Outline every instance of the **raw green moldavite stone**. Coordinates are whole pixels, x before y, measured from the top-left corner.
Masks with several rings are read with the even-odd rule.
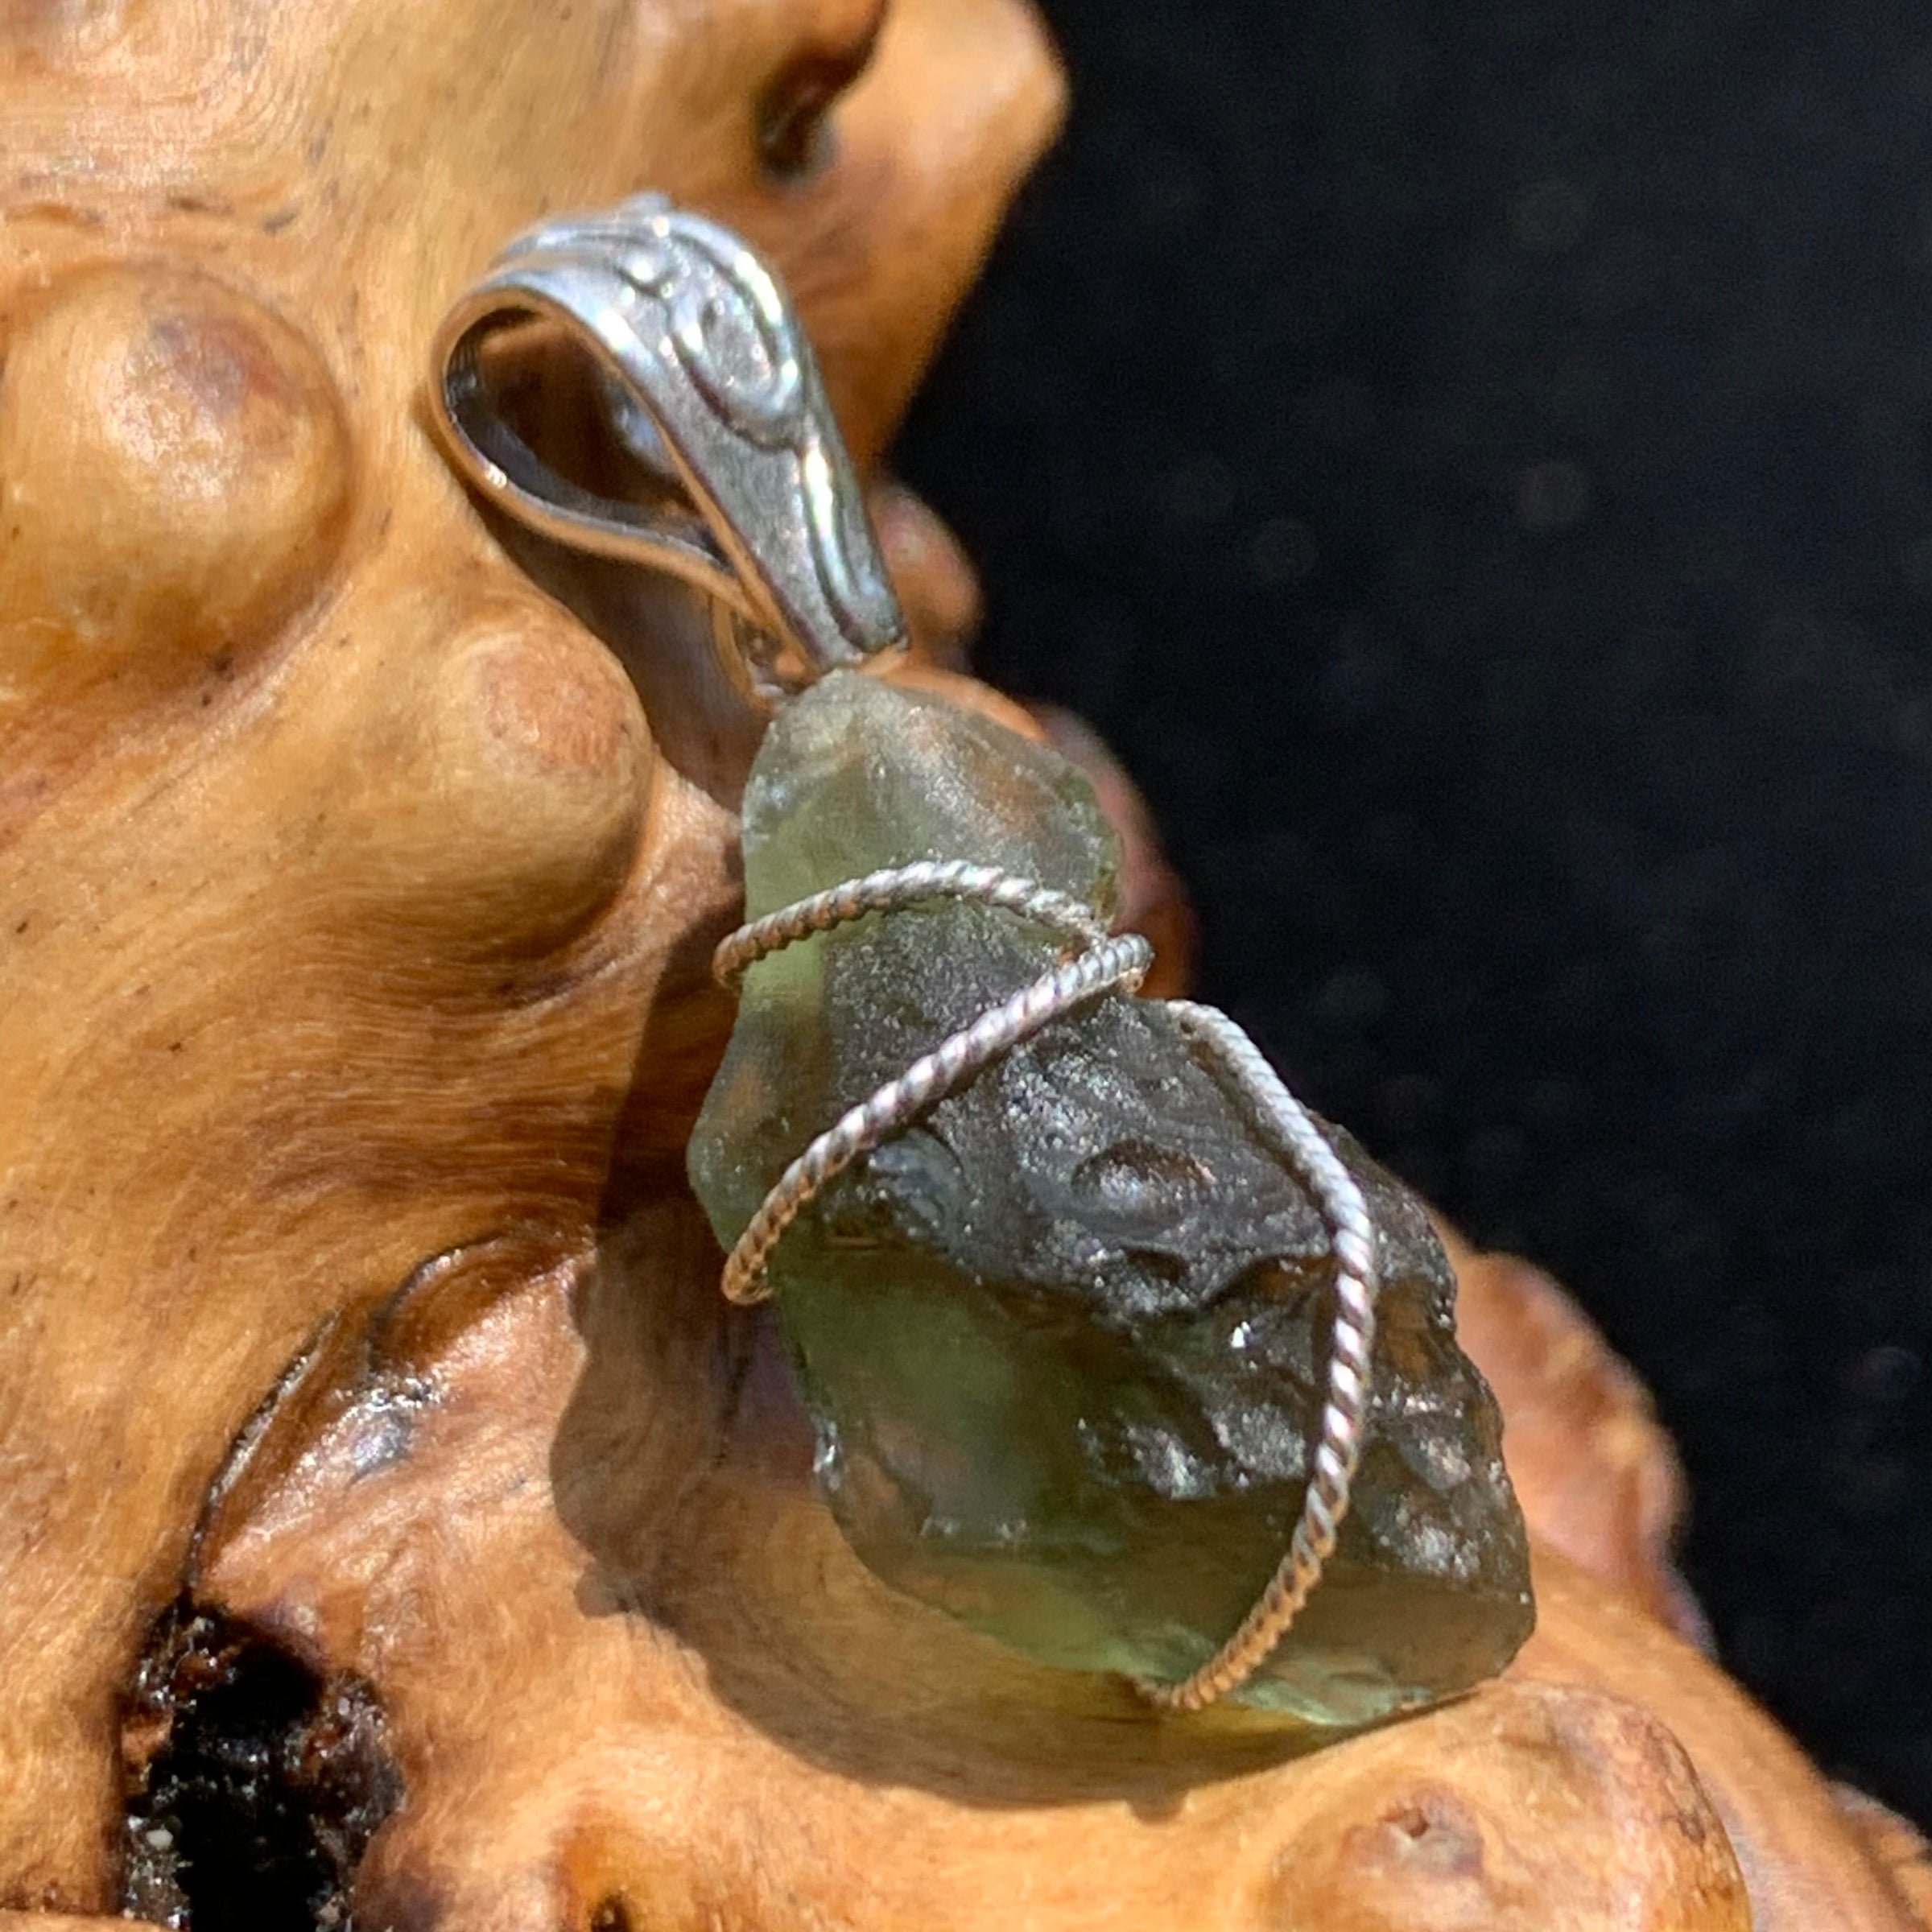
[[[1054,1024],[830,1186],[782,1240],[768,1269],[778,1317],[816,1433],[818,1482],[852,1550],[887,1584],[1050,1666],[1179,1680],[1207,1660],[1236,1629],[1278,1563],[1299,1512],[1327,1360],[1332,1264],[1315,1205],[1158,1003],[1114,996]],[[1453,1338],[1454,1279],[1417,1199],[1337,1135],[1377,1219],[1383,1286],[1368,1443],[1339,1550],[1299,1620],[1241,1700],[1319,1725],[1356,1725],[1459,1692],[1504,1666],[1533,1625],[1523,1522],[1503,1468],[1495,1401]],[[889,864],[962,858],[998,865],[1108,906],[1117,849],[1086,782],[1059,756],[944,701],[840,672],[782,708],[758,756],[743,806],[748,918]],[[997,908],[942,902],[865,919],[769,957],[749,970],[733,1038],[691,1144],[691,1175],[720,1241],[733,1242],[786,1163],[845,1108],[1055,961],[1057,938]]]

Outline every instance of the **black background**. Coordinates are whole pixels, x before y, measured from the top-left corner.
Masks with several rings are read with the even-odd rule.
[[[1069,136],[1023,203],[902,444],[900,466],[960,530],[983,569],[993,613],[979,663],[998,683],[1075,705],[1107,733],[1144,787],[1205,919],[1204,995],[1232,1009],[1299,1086],[1484,1241],[1528,1252],[1570,1283],[1653,1386],[1695,1488],[1686,1563],[1730,1664],[1836,1773],[1932,1822],[1932,17],[1921,0],[1046,0],[1076,90]]]

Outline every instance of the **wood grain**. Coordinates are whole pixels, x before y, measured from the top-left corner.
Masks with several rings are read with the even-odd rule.
[[[757,108],[797,65],[871,35],[876,9],[840,0],[216,0],[0,11],[0,112],[4,112],[0,597],[0,1900],[110,1906],[118,1840],[116,1703],[148,1623],[177,1590],[199,1503],[237,1430],[321,1317],[381,1293],[420,1257],[514,1222],[565,1253],[588,1245],[653,1005],[697,929],[729,917],[729,821],[694,716],[665,749],[617,658],[505,556],[429,444],[418,408],[425,344],[442,309],[510,233],[546,212],[657,186],[744,228],[791,275],[860,452],[876,451],[980,256],[1008,193],[1056,123],[1060,81],[1037,24],[1017,0],[902,0],[840,111],[830,158],[807,180],[774,179],[759,158]],[[630,633],[633,654],[675,654],[674,613]]]
[[[859,460],[869,468],[1060,105],[1059,76],[1032,14],[1005,0],[87,0],[0,8],[0,1929],[57,1932],[121,1902],[124,1801],[167,1741],[133,1686],[147,1634],[180,1596],[370,1697],[403,1790],[353,1880],[362,1922],[414,1927],[1098,1929],[1901,1932],[1918,1854],[1831,1791],[1681,1633],[1698,1626],[1667,1561],[1678,1479],[1638,1387],[1549,1283],[1466,1256],[1467,1329],[1511,1417],[1510,1456],[1542,1544],[1543,1630],[1517,1670],[1457,1706],[1313,1752],[1235,1713],[1156,1724],[1117,1686],[1042,1674],[882,1589],[852,1559],[811,1490],[808,1443],[765,1321],[720,1304],[715,1252],[682,1187],[679,1150],[730,1015],[704,963],[736,909],[733,807],[752,731],[719,701],[677,595],[584,568],[485,526],[429,446],[419,407],[422,348],[444,305],[507,235],[541,214],[656,186],[748,232],[793,284]],[[956,671],[976,598],[957,550],[913,507],[888,502],[885,535],[925,658],[904,671],[1038,729]],[[1153,860],[1143,877],[1179,979],[1191,927]],[[853,76],[822,136],[800,122]],[[1148,828],[1107,769],[1141,854]]]

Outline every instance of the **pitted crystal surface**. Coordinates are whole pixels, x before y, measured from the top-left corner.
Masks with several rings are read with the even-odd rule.
[[[816,1434],[819,1484],[853,1550],[885,1581],[1050,1666],[1179,1680],[1231,1635],[1276,1567],[1299,1513],[1326,1365],[1333,1267],[1315,1204],[1159,1003],[1111,995],[1054,1024],[831,1184],[784,1236],[767,1266],[778,1319]],[[1238,1698],[1315,1725],[1353,1726],[1455,1694],[1503,1667],[1533,1624],[1523,1524],[1501,1463],[1496,1406],[1453,1338],[1454,1278],[1417,1198],[1336,1133],[1377,1221],[1382,1292],[1367,1447],[1338,1553],[1292,1632]],[[1110,910],[1116,847],[1084,778],[1057,754],[940,699],[836,672],[781,710],[755,763],[743,809],[748,919],[886,865],[959,858],[1003,867]],[[765,958],[745,973],[738,1023],[690,1146],[691,1176],[722,1242],[733,1242],[786,1163],[846,1108],[1056,962],[1063,941],[998,908],[942,902],[867,918]]]

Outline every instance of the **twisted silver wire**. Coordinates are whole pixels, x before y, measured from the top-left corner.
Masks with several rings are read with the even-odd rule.
[[[1002,906],[1081,941],[1087,948],[952,1035],[842,1116],[788,1165],[735,1244],[723,1271],[722,1291],[734,1303],[751,1304],[767,1297],[766,1261],[794,1221],[823,1188],[858,1158],[891,1137],[993,1061],[1039,1032],[1061,1014],[1115,987],[1137,987],[1152,961],[1151,947],[1137,934],[1109,937],[1091,910],[1071,896],[997,868],[956,862],[923,861],[878,871],[813,896],[737,930],[713,953],[713,974],[729,985],[758,958],[874,911],[901,909],[935,898],[958,898]]]
[[[1137,1679],[1140,1694],[1162,1711],[1185,1712],[1203,1709],[1236,1688],[1259,1668],[1287,1633],[1321,1578],[1349,1507],[1360,1461],[1373,1373],[1371,1360],[1378,1293],[1373,1226],[1362,1191],[1315,1122],[1241,1028],[1216,1009],[1191,1001],[1170,1001],[1167,1006],[1184,1034],[1212,1049],[1221,1059],[1261,1126],[1311,1190],[1327,1228],[1335,1263],[1335,1308],[1326,1394],[1312,1470],[1288,1552],[1235,1634],[1191,1676],[1175,1685]]]
[[[1137,934],[1109,937],[1092,910],[1070,896],[999,869],[952,861],[883,869],[789,906],[734,931],[715,952],[713,972],[729,986],[758,958],[865,915],[951,897],[1001,906],[1082,943],[1085,949],[952,1035],[844,1114],[786,1168],[735,1245],[724,1269],[723,1292],[733,1302],[753,1303],[768,1296],[765,1265],[787,1229],[825,1185],[997,1059],[1084,1001],[1116,989],[1137,989],[1152,961],[1151,947]],[[1332,1556],[1359,1468],[1372,1381],[1377,1283],[1373,1226],[1363,1192],[1320,1129],[1241,1028],[1217,1009],[1189,1001],[1165,1002],[1185,1038],[1216,1055],[1265,1134],[1311,1191],[1328,1232],[1335,1262],[1335,1313],[1321,1426],[1300,1515],[1278,1571],[1232,1637],[1192,1675],[1174,1685],[1136,1678],[1135,1689],[1157,1709],[1175,1713],[1199,1711],[1236,1690],[1263,1664],[1298,1616]]]
[[[1072,896],[993,867],[956,861],[919,862],[875,871],[787,906],[736,931],[720,945],[713,956],[713,972],[720,984],[731,987],[753,961],[796,941],[873,913],[893,910],[938,898],[969,899],[1002,907],[1092,946],[1107,937],[1107,929],[1087,906]]]

